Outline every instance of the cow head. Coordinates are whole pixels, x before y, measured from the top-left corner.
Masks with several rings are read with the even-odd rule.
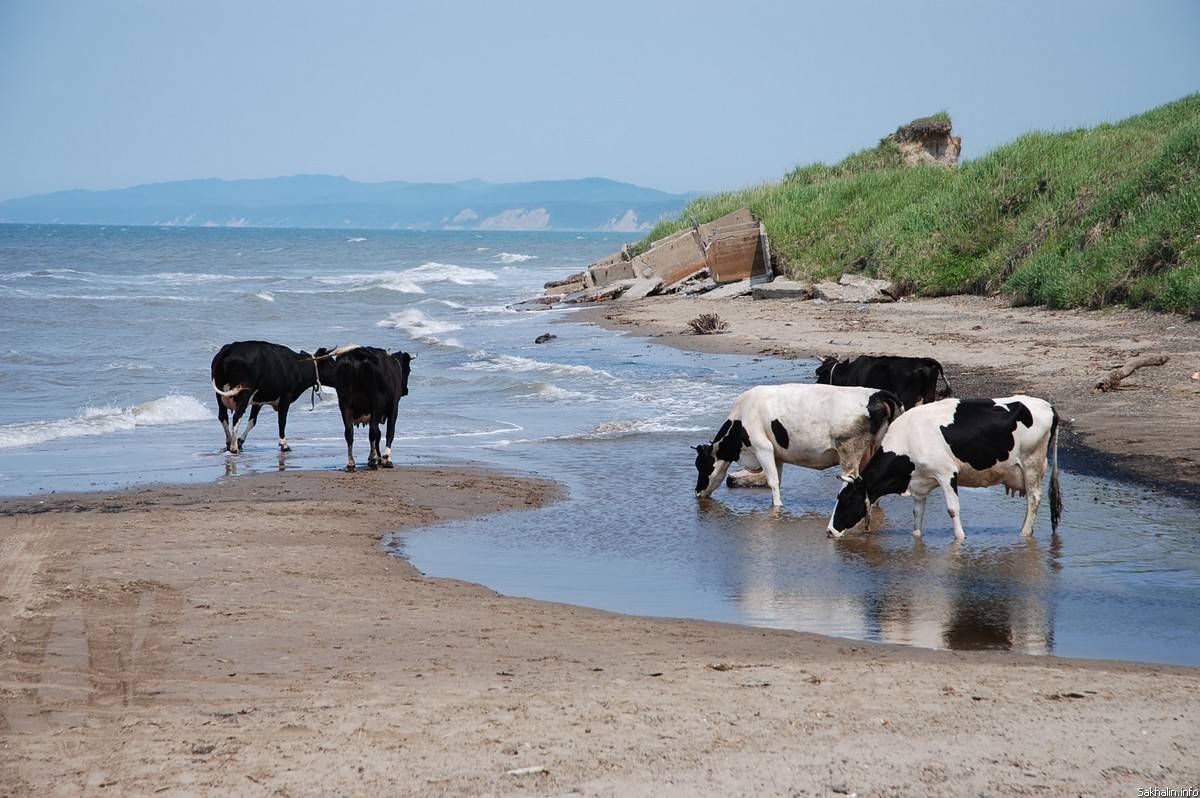
[[[862,470],[860,475],[851,479],[842,477],[846,483],[840,492],[827,529],[831,537],[839,537],[868,516],[870,506],[883,496],[894,493],[900,494],[908,490],[915,467],[913,462],[908,456],[883,449],[878,452]]]
[[[696,490],[697,496],[708,487],[715,467],[715,458],[712,444],[704,444],[693,447],[697,454],[694,462],[698,472]]]
[[[816,369],[815,374],[817,384],[831,384],[831,381],[833,369],[837,362],[836,356],[830,356],[825,358],[821,364]]]
[[[401,375],[400,397],[408,395],[408,383],[410,372],[410,367],[411,361],[417,355],[404,352],[396,352],[389,355],[400,365]]]
[[[827,529],[830,537],[841,537],[847,530],[852,528],[867,517],[870,505],[866,483],[862,476],[851,478],[846,478],[844,485],[838,496],[836,504]]]
[[[310,361],[315,363],[315,373],[321,385],[333,386],[336,378],[336,367],[330,350],[323,347],[316,349],[315,354],[309,355],[305,350],[299,353],[302,362]]]

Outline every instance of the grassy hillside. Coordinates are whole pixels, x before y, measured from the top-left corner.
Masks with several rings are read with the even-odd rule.
[[[691,203],[679,220],[663,221],[645,240],[651,242],[685,226],[690,216],[703,223],[746,205],[766,224],[777,266],[790,278],[816,280],[849,272],[893,280],[908,292],[923,295],[1005,292],[1018,303],[1093,308],[1119,304],[1200,315],[1200,93],[1117,123],[1064,133],[1030,133],[980,159],[950,169],[934,166],[902,167],[896,147],[889,139],[832,167],[819,164],[798,168],[780,182],[702,198]]]

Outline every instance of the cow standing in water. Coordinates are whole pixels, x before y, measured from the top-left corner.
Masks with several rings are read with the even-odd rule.
[[[355,470],[356,464],[353,454],[354,426],[367,425],[370,445],[368,463],[370,467],[392,468],[391,447],[394,438],[400,399],[407,395],[411,359],[416,356],[403,352],[389,353],[380,348],[355,345],[348,345],[335,349],[335,380],[348,454],[347,470]],[[386,443],[381,450],[381,423],[386,427]]]
[[[839,361],[834,357],[827,357],[815,371],[816,382],[820,384],[871,387],[890,391],[898,396],[906,409],[936,400],[939,377],[945,388],[944,396],[950,396],[952,390],[941,365],[936,359],[925,357],[861,355],[852,359]]]
[[[817,469],[840,465],[843,480],[853,479],[870,459],[891,422],[902,410],[900,402],[892,393],[869,388],[800,384],[756,386],[740,395],[712,443],[696,446],[697,498],[709,497],[722,481],[731,463],[736,462],[748,470],[762,469],[771,492],[774,506],[781,506],[780,481],[782,465],[786,463]]]
[[[1027,508],[1020,535],[1031,536],[1040,503],[1049,450],[1054,450],[1050,483],[1051,527],[1056,533],[1062,509],[1058,477],[1057,450],[1058,415],[1050,402],[1025,395],[995,399],[945,399],[906,411],[890,426],[874,459],[840,493],[828,527],[829,536],[838,537],[867,517],[869,507],[884,495],[910,493],[914,501],[914,536],[920,536],[927,497],[935,487],[942,488],[957,539],[965,537],[961,521],[958,488],[1003,485],[1010,494],[1026,496]]]
[[[210,375],[218,406],[218,418],[225,432],[226,450],[237,455],[255,424],[261,407],[266,404],[276,411],[278,418],[279,446],[281,451],[291,451],[285,433],[288,410],[291,404],[307,390],[332,383],[334,379],[333,363],[324,358],[326,352],[324,348],[317,350],[317,360],[306,352],[297,352],[283,345],[261,341],[243,341],[225,344],[211,361]],[[237,428],[248,407],[251,413],[245,431],[239,437]]]

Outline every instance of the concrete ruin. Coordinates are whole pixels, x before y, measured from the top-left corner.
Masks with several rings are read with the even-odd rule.
[[[745,281],[747,285],[756,278],[769,279],[771,275],[769,244],[765,228],[749,209],[744,208],[705,224],[692,223],[691,227],[654,242],[644,253],[634,255],[632,245],[626,245],[621,251],[591,264],[585,271],[545,284],[543,297],[522,304],[523,309],[551,306],[560,303],[574,304],[618,300],[628,301],[664,293],[671,293],[692,281],[707,280],[718,286]]]

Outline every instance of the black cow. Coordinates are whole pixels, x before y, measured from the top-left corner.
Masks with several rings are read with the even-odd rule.
[[[947,389],[943,396],[952,395],[952,389],[945,376],[941,364],[933,358],[921,357],[860,355],[852,359],[839,361],[836,357],[827,357],[816,370],[816,383],[821,384],[870,387],[891,391],[900,399],[907,410],[919,404],[936,401],[939,376]]]
[[[400,399],[407,394],[411,359],[416,356],[403,352],[389,353],[380,348],[353,345],[336,349],[336,377],[335,381],[347,445],[348,459],[347,468],[352,471],[356,466],[353,454],[354,425],[369,425],[370,450],[368,464],[372,467],[392,468],[391,447],[394,437]],[[380,451],[381,423],[386,423],[386,446]]]
[[[261,341],[240,341],[224,345],[214,357],[211,364],[211,378],[218,406],[218,418],[225,432],[226,450],[233,454],[239,453],[247,437],[255,425],[261,406],[269,405],[277,412],[280,451],[291,451],[285,433],[289,406],[308,389],[316,389],[322,384],[332,384],[334,377],[333,364],[327,360],[314,360],[314,356],[303,351],[297,352],[283,345]],[[239,437],[237,427],[248,406],[250,411],[248,424],[244,433]],[[326,349],[317,350],[317,356],[325,355]],[[231,424],[229,414],[233,410]]]
[[[837,538],[867,516],[870,505],[889,493],[913,495],[914,535],[919,537],[927,498],[932,489],[942,488],[956,539],[964,538],[957,488],[1004,485],[1008,493],[1027,497],[1026,514],[1019,534],[1026,537],[1032,535],[1049,458],[1053,459],[1050,483],[1051,531],[1056,531],[1062,511],[1057,458],[1058,414],[1050,403],[1035,397],[1019,395],[994,399],[943,399],[903,413],[887,430],[878,453],[840,493],[828,527],[829,534]]]

